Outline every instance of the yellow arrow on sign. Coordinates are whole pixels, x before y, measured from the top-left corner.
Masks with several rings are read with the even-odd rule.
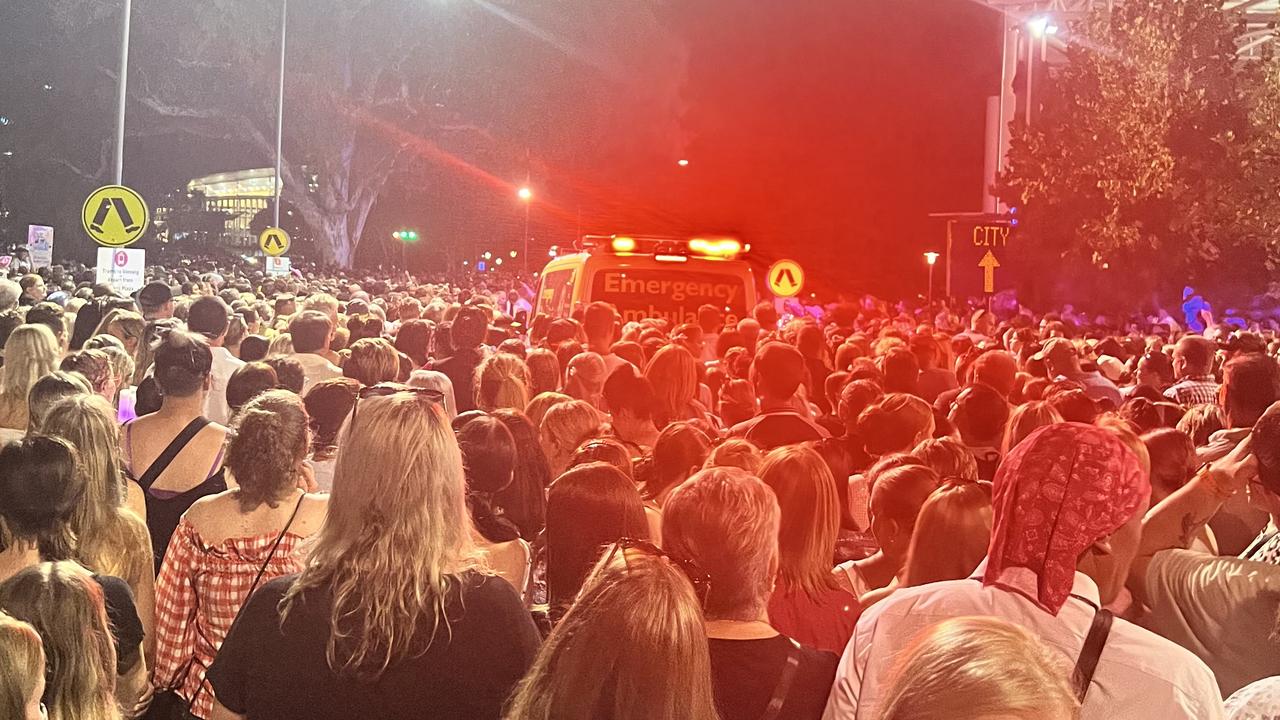
[[[994,279],[995,269],[1001,266],[999,262],[991,250],[988,250],[985,255],[978,264],[984,271],[984,292],[989,294],[994,292]]]

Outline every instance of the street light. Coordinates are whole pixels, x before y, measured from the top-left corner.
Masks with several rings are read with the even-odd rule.
[[[681,167],[686,167],[690,164],[688,159],[679,159],[676,164]]]
[[[531,189],[527,186],[521,186],[517,193],[518,197],[524,204],[524,227],[523,236],[524,254],[525,258],[524,263],[524,273],[527,275],[529,271],[528,259],[529,255],[529,227],[530,205],[533,195]]]
[[[930,251],[923,254],[929,269],[928,274],[928,302],[931,307],[933,300],[934,270],[937,261],[940,256],[938,252]]]
[[[1042,38],[1048,35],[1055,35],[1059,29],[1057,25],[1053,22],[1052,18],[1046,15],[1042,15],[1033,18],[1027,22],[1028,29],[1035,38]]]

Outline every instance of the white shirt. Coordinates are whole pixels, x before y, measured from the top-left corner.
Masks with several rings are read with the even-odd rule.
[[[841,659],[823,720],[873,720],[879,717],[881,704],[896,658],[921,631],[943,620],[965,616],[992,616],[1026,628],[1063,656],[1063,673],[1069,673],[1077,661],[1100,598],[1097,586],[1089,577],[1077,571],[1071,596],[1055,618],[1012,588],[986,587],[972,578],[901,589],[864,612]],[[1080,720],[1218,720],[1223,717],[1223,705],[1213,675],[1199,658],[1176,644],[1117,617],[1107,639],[1081,712]],[[1035,589],[1035,576],[1027,569],[1016,585]],[[984,560],[973,577],[980,578],[987,564]]]
[[[246,363],[233,356],[225,347],[210,347],[212,355],[211,378],[211,387],[206,399],[204,410],[205,417],[214,422],[225,425],[230,421],[231,413],[226,397],[227,384],[232,374]]]
[[[312,353],[296,353],[290,356],[301,364],[304,372],[304,378],[303,397],[309,391],[312,386],[318,382],[343,376],[341,369],[323,357]]]

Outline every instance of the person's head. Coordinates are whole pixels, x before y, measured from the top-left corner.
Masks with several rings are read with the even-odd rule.
[[[1190,407],[1176,424],[1176,428],[1189,436],[1196,447],[1200,447],[1208,444],[1210,436],[1225,427],[1225,418],[1221,407],[1216,404],[1203,404]]]
[[[937,717],[958,720],[1077,720],[1079,705],[1060,658],[1038,638],[1017,625],[991,617],[961,617],[943,621],[923,631],[902,651],[889,674],[879,720],[932,720]]]
[[[326,293],[316,293],[306,297],[302,304],[303,311],[313,311],[320,312],[328,316],[330,319],[332,326],[336,327],[338,323],[340,304],[337,298],[330,294]]]
[[[603,388],[603,396],[606,408],[613,416],[615,421],[630,422],[651,422],[656,401],[653,389],[649,381],[642,376],[636,368],[628,363],[615,368],[605,381]]]
[[[583,327],[589,346],[601,352],[612,344],[616,338],[618,318],[618,314],[613,305],[605,302],[598,301],[589,304],[585,310],[583,318]]]
[[[700,428],[689,422],[677,422],[666,426],[655,441],[650,464],[644,476],[644,495],[651,500],[661,503],[671,490],[703,466],[710,451],[710,440]]]
[[[1183,486],[1190,480],[1196,469],[1195,448],[1190,437],[1183,432],[1172,428],[1162,428],[1143,434],[1141,439],[1146,448],[1151,464],[1151,502],[1153,506]]]
[[[649,539],[649,531],[642,500],[633,482],[613,465],[603,462],[591,462],[570,468],[552,482],[547,494],[546,518],[547,568],[547,588],[549,603],[558,611],[568,606],[576,596],[590,568],[599,560],[602,547],[623,538]]]
[[[0,535],[0,549],[8,550],[15,546],[35,547],[43,560],[71,559],[75,550],[76,538],[71,525],[73,516],[85,496],[85,478],[78,470],[78,456],[69,441],[49,435],[30,434],[0,448]]]
[[[1080,373],[1080,362],[1079,353],[1074,344],[1071,340],[1063,337],[1053,337],[1043,343],[1039,352],[1033,355],[1032,359],[1036,361],[1043,361],[1051,377],[1062,375],[1070,377]]]
[[[386,666],[419,651],[441,637],[404,632],[404,628],[445,622],[443,608],[449,593],[456,590],[463,574],[478,563],[465,502],[465,482],[460,451],[445,412],[428,396],[406,392],[358,400],[351,419],[340,437],[329,509],[312,551],[310,562],[287,591],[283,601],[286,616],[308,589],[323,587],[332,590],[330,633],[326,643],[328,664],[335,671],[370,678],[378,676]]]
[[[1144,354],[1138,361],[1135,372],[1135,379],[1139,387],[1149,387],[1162,391],[1173,383],[1175,372],[1171,361],[1168,356],[1162,352],[1154,351]]]
[[[908,350],[899,347],[889,351],[882,360],[882,369],[884,380],[884,388],[886,392],[911,393],[916,393],[920,369],[916,356]]]
[[[212,345],[219,345],[226,334],[230,319],[231,311],[223,300],[217,296],[201,296],[193,301],[188,309],[187,324],[189,332],[200,334]]]
[[[350,355],[343,364],[343,376],[356,380],[366,386],[372,386],[384,382],[393,382],[397,380],[400,369],[399,354],[390,342],[382,338],[363,338],[354,342],[350,347]]]
[[[288,330],[294,353],[321,353],[327,351],[334,331],[334,326],[329,316],[323,312],[315,311],[304,311],[294,316],[289,322]]]
[[[12,332],[4,348],[4,368],[0,376],[0,393],[10,402],[25,402],[30,389],[36,381],[57,369],[60,352],[58,343],[52,332],[45,325],[25,324],[18,327]]]
[[[671,344],[660,349],[648,362],[644,374],[653,389],[655,398],[655,425],[661,427],[672,421],[690,419],[689,407],[698,392],[697,360],[683,345]]]
[[[698,472],[675,489],[666,504],[663,515],[662,545],[673,557],[692,561],[710,575],[710,585],[704,605],[707,620],[721,619],[755,621],[763,618],[779,565],[778,536],[781,512],[774,492],[759,479],[737,468],[713,468]]]
[[[892,393],[883,396],[879,401],[869,406],[857,417],[857,435],[862,439],[866,452],[873,457],[906,451],[932,435],[934,430],[934,417],[931,407],[918,397],[902,393]]]
[[[956,426],[965,444],[971,447],[996,447],[1001,443],[1009,416],[1009,405],[1004,396],[1000,395],[995,389],[983,384],[973,384],[963,389],[957,396],[952,406],[949,416],[950,421]]]
[[[443,372],[432,370],[416,370],[411,373],[407,383],[409,387],[435,390],[444,397],[444,408],[447,418],[451,421],[457,415],[456,402],[452,382]]]
[[[720,332],[723,328],[725,323],[723,311],[714,305],[704,304],[697,309],[697,323],[704,333],[708,334]]]
[[[395,342],[395,349],[409,357],[413,362],[415,366],[423,366],[429,358],[431,340],[434,332],[434,326],[430,321],[421,319],[411,319],[402,323],[397,332]]]
[[[0,610],[0,716],[17,720],[43,720],[47,712],[42,703],[46,687],[45,674],[47,661],[40,636],[34,627],[28,623],[18,620]]]
[[[1173,370],[1176,378],[1180,379],[1205,376],[1211,374],[1216,347],[1212,340],[1197,335],[1188,335],[1179,340],[1173,351]]]
[[[968,578],[985,556],[990,543],[992,523],[991,486],[986,483],[964,480],[957,480],[944,483],[928,497],[918,513],[907,554],[903,585],[909,587],[935,582]]]
[[[582,352],[572,357],[566,367],[565,393],[577,399],[588,401],[595,405],[602,404],[603,387],[606,380],[606,364],[602,356],[594,352]]]
[[[824,590],[832,587],[831,562],[840,525],[840,501],[834,479],[823,457],[810,448],[792,445],[775,449],[766,456],[758,477],[774,491],[780,510],[778,586],[785,590],[802,591],[816,597]]]
[[[43,301],[47,294],[47,286],[42,276],[32,273],[23,276],[19,281],[19,283],[23,296],[36,302]]]
[[[273,369],[278,379],[278,387],[300,395],[306,385],[305,371],[300,361],[295,358],[286,356],[273,356],[261,361]]]
[[[972,377],[972,382],[985,384],[994,389],[1004,398],[1008,399],[1015,388],[1017,375],[1017,362],[1013,355],[1004,351],[997,350],[983,353],[975,359],[971,367]]]
[[[880,385],[874,381],[866,379],[849,380],[844,386],[841,391],[836,411],[838,417],[847,429],[856,430],[857,422],[862,411],[882,398],[884,393]]]
[[[1275,403],[1265,411],[1254,427],[1251,436],[1251,446],[1258,465],[1258,482],[1248,485],[1249,498],[1251,505],[1270,514],[1273,518],[1280,517],[1280,403]]]
[[[51,718],[86,718],[112,720],[120,717],[114,696],[116,681],[116,655],[102,589],[92,577],[78,566],[69,562],[46,562],[20,571],[0,585],[0,609],[15,619],[29,623],[40,636],[46,658],[46,687],[43,699]]]
[[[14,308],[18,304],[22,291],[21,285],[7,278],[0,278],[0,312],[8,311]]]
[[[66,315],[62,307],[56,304],[48,302],[41,302],[30,308],[27,313],[25,320],[26,324],[35,324],[42,325],[49,329],[55,337],[57,346],[61,348],[67,338],[67,328]]]
[[[610,546],[584,584],[576,602],[548,637],[530,671],[517,688],[505,716],[511,720],[639,720],[651,718],[680,718],[690,720],[714,720],[718,717],[713,698],[709,656],[698,597],[684,571],[669,560],[648,549]]]
[[[585,441],[599,434],[602,418],[592,405],[583,401],[571,399],[551,406],[546,412],[540,425],[540,433],[541,443],[550,463],[553,476],[558,476],[567,466],[572,453]]]
[[[561,383],[559,360],[553,351],[543,348],[535,348],[528,353],[525,360],[529,373],[531,385],[529,390],[531,395],[537,395],[546,392],[555,392],[559,390]]]
[[[1063,418],[1050,402],[1043,401],[1030,401],[1014,408],[1009,416],[1001,444],[1002,455],[1006,455],[1029,435],[1037,429],[1044,426],[1063,422]]]
[[[473,350],[479,347],[485,340],[488,330],[489,324],[487,311],[479,307],[470,305],[461,307],[453,318],[450,330],[451,345],[455,351]]]
[[[59,366],[62,371],[78,373],[89,381],[95,393],[114,402],[119,382],[111,361],[111,356],[101,350],[81,350],[64,356]]]
[[[93,393],[93,389],[81,374],[73,372],[55,371],[35,381],[28,395],[28,431],[39,432],[50,409],[62,400],[75,395],[88,395]]]
[[[138,293],[137,298],[138,305],[146,319],[165,319],[173,317],[174,308],[173,291],[167,284],[157,281],[153,281],[144,286]]]
[[[342,425],[350,414],[360,389],[359,381],[344,377],[319,381],[308,390],[304,400],[304,405],[310,424],[313,448],[319,450],[336,446],[337,438]]]
[[[499,409],[523,409],[528,403],[531,380],[527,366],[519,357],[504,353],[496,353],[484,359],[476,371],[475,398],[478,408],[487,411]]]
[[[1040,609],[1056,616],[1070,592],[1077,569],[1097,582],[1102,604],[1112,601],[1120,591],[1138,548],[1142,518],[1148,507],[1151,490],[1149,480],[1139,458],[1113,431],[1076,423],[1061,423],[1040,428],[1015,448],[1002,462],[994,483],[994,526],[984,584],[1020,584],[1029,569],[1036,587],[1022,587]]]
[[[730,438],[713,447],[703,465],[704,469],[719,467],[733,467],[741,469],[755,476],[760,476],[760,470],[765,458],[761,451],[749,441],[741,438]]]
[[[247,512],[265,504],[274,509],[298,484],[298,473],[309,448],[308,417],[302,401],[296,394],[285,390],[269,390],[248,402],[236,415],[232,427],[234,432],[226,450],[225,463],[237,482],[236,498],[241,511]]]
[[[269,348],[269,341],[264,336],[258,335],[248,335],[241,341],[240,348],[239,359],[247,362],[251,362],[266,359]]]
[[[96,395],[77,395],[64,399],[49,410],[42,424],[42,431],[64,439],[77,449],[78,468],[85,481],[85,499],[77,508],[72,519],[73,528],[80,534],[82,543],[96,543],[102,539],[97,536],[113,524],[113,519],[124,501],[126,491],[119,454],[119,427],[114,409],[107,401]]]
[[[533,397],[525,407],[524,413],[541,433],[541,424],[547,412],[556,405],[574,399],[566,395],[556,392],[543,392]]]
[[[108,311],[92,334],[96,336],[105,334],[119,339],[125,348],[131,355],[135,354],[144,337],[146,330],[146,321],[138,313],[119,308]]]
[[[462,453],[468,493],[493,495],[507,487],[512,481],[517,450],[513,436],[504,423],[497,418],[487,415],[483,415],[470,420],[457,431],[458,443]]]
[[[975,482],[979,479],[977,463],[973,454],[965,444],[949,436],[947,437],[926,439],[912,449],[910,454],[921,462],[920,463],[933,469],[942,482],[953,481]]]
[[[1274,359],[1262,353],[1250,353],[1236,356],[1227,362],[1223,369],[1223,382],[1220,391],[1221,404],[1229,427],[1240,428],[1252,426],[1267,408],[1280,397],[1280,372]]]
[[[763,401],[782,402],[793,397],[805,378],[806,368],[804,358],[796,347],[780,342],[769,342],[759,348],[752,363],[750,375],[758,394]]]
[[[189,398],[208,390],[212,365],[212,353],[204,339],[196,335],[175,330],[168,333],[155,350],[154,359],[154,378],[164,398]]]
[[[228,380],[225,393],[228,405],[233,413],[239,410],[256,397],[279,386],[279,379],[274,369],[269,365],[263,362],[249,362],[234,371]]]
[[[614,439],[602,437],[588,440],[578,447],[574,452],[569,463],[569,468],[593,462],[604,462],[614,466],[624,473],[628,478],[634,480],[635,476],[634,465],[631,451],[622,443]]]
[[[912,336],[908,342],[909,351],[915,356],[920,369],[933,369],[938,367],[943,353],[936,339],[932,335],[918,334]]]
[[[868,507],[871,530],[885,555],[899,565],[905,561],[916,522],[921,507],[940,484],[939,477],[931,468],[916,464],[906,464],[886,469],[875,468],[868,473],[872,480]]]

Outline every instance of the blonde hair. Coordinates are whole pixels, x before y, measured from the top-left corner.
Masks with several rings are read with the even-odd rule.
[[[1014,408],[1009,416],[1002,442],[1001,455],[1005,456],[1039,427],[1063,422],[1063,416],[1047,401],[1030,401]]]
[[[1029,632],[1013,624],[990,617],[963,617],[946,620],[925,630],[902,652],[890,677],[878,720],[931,720],[935,718],[970,720],[992,717],[1010,717],[1022,720],[1076,720],[1080,709],[1061,659],[1050,652]]]
[[[593,352],[583,352],[574,356],[567,365],[565,387],[565,393],[577,399],[586,401],[599,408],[603,406],[602,397],[604,384],[607,377],[607,367],[601,355]]]
[[[569,459],[577,448],[584,442],[599,434],[601,426],[601,415],[589,403],[579,400],[569,400],[554,405],[548,410],[543,418],[539,429],[541,442],[550,463],[553,477],[557,475],[567,467]]]
[[[964,579],[973,573],[987,553],[991,535],[993,516],[990,483],[960,480],[944,483],[928,497],[918,513],[907,553],[903,586],[911,587],[939,581]]]
[[[120,340],[111,335],[95,335],[87,340],[85,344],[85,350],[96,350],[106,354],[109,362],[109,368],[112,376],[116,380],[117,390],[122,386],[129,384],[136,371],[136,363],[133,356],[127,352]]]
[[[40,680],[45,674],[46,660],[40,636],[31,625],[0,611],[0,717],[11,718],[23,718],[31,697],[40,685]]]
[[[71,527],[79,541],[75,556],[87,567],[99,573],[121,577],[136,591],[145,574],[154,572],[151,542],[146,526],[134,513],[124,507],[125,489],[119,458],[119,430],[112,407],[98,395],[76,395],[64,399],[50,409],[42,425],[43,432],[62,438],[77,449],[80,473],[84,479],[85,493],[71,516]]]
[[[961,442],[953,437],[948,437],[926,439],[911,450],[910,455],[935,471],[942,480],[953,479],[957,480],[975,482],[979,479],[976,459],[971,451]]]
[[[540,427],[543,419],[550,408],[558,404],[572,400],[570,396],[557,392],[543,392],[532,398],[526,406],[524,412],[536,429]]]
[[[40,378],[58,369],[60,350],[57,339],[49,328],[41,324],[25,324],[14,329],[4,347],[4,364],[0,371],[0,423],[7,418],[15,429],[26,429],[28,409],[28,394],[32,385]]]
[[[328,513],[307,565],[284,596],[281,606],[285,616],[308,590],[323,588],[333,596],[326,656],[330,668],[339,673],[369,679],[377,678],[391,665],[411,655],[425,651],[448,624],[445,612],[449,600],[462,592],[462,574],[480,567],[465,501],[465,482],[460,448],[441,407],[408,392],[358,401],[358,412],[341,434]]]
[[[101,587],[83,570],[70,561],[42,564],[22,570],[0,585],[0,607],[17,619],[30,623],[40,635],[47,658],[48,680],[45,696],[51,718],[58,720],[118,720],[120,713],[114,697],[116,678],[116,655]]]
[[[757,476],[764,461],[764,457],[760,450],[750,441],[739,438],[729,438],[712,448],[703,466],[704,469],[716,467],[735,467]]]
[[[500,409],[522,410],[529,404],[530,375],[526,364],[519,357],[503,352],[486,357],[476,370],[475,401],[479,409],[489,412]]]
[[[667,559],[639,550],[620,550],[613,547],[606,551],[585,582],[577,600],[548,637],[526,678],[520,683],[504,717],[513,720],[714,720],[718,717],[714,703],[708,645],[698,600],[687,577]]]
[[[386,339],[380,338],[362,338],[351,344],[348,355],[342,366],[343,376],[359,381],[362,385],[371,386],[384,382],[395,382],[400,374],[400,357],[394,346]]]
[[[649,361],[643,374],[653,388],[655,400],[655,426],[661,428],[673,421],[691,419],[689,409],[698,389],[697,361],[687,349],[679,345],[672,344],[659,349]]]
[[[802,591],[812,597],[818,596],[822,591],[836,587],[831,570],[840,520],[840,503],[835,481],[825,461],[815,450],[801,446],[784,446],[770,452],[765,458],[758,477],[773,490],[780,507],[778,585],[785,591]]]
[[[291,334],[287,332],[283,332],[278,334],[269,341],[267,353],[268,357],[278,355],[290,355],[294,353],[294,349]]]
[[[123,343],[127,340],[137,340],[139,348],[143,343],[146,327],[146,320],[138,313],[120,308],[113,308],[104,316],[90,336],[107,335],[115,337]],[[113,325],[119,326],[120,336],[110,331]]]

